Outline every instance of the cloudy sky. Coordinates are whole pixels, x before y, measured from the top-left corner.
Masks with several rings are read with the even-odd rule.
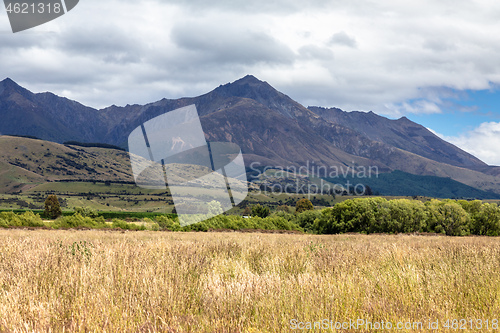
[[[405,116],[431,129],[443,137],[491,164],[500,164],[500,94],[497,89],[500,81],[500,2],[492,0],[424,0],[411,2],[395,0],[353,0],[349,1],[323,0],[298,1],[294,0],[134,0],[81,0],[77,7],[59,19],[27,31],[12,34],[5,8],[0,9],[0,78],[9,77],[34,92],[50,91],[94,107],[152,102],[164,98],[176,98],[203,94],[222,84],[233,81],[247,74],[252,74],[305,105],[335,106],[347,110],[371,111],[394,118]]]

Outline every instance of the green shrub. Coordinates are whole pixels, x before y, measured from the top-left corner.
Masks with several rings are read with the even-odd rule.
[[[19,216],[19,217],[23,226],[36,227],[43,227],[44,225],[43,221],[41,218],[39,214],[35,214],[30,211],[28,211]]]
[[[277,217],[275,216],[281,217],[289,221],[295,222],[296,220],[296,215],[293,214],[288,212],[282,211],[277,211],[270,215],[272,217]]]
[[[386,205],[387,200],[380,198],[369,198],[365,199],[357,198],[343,201],[330,208],[324,209],[321,215],[316,223],[316,227],[319,233],[326,233],[365,232],[363,233],[381,232],[387,222],[388,212]]]
[[[75,207],[74,209],[75,213],[77,213],[84,217],[96,218],[99,216],[98,212],[94,209],[90,207]]]
[[[424,204],[419,201],[413,201],[405,199],[399,199],[388,201],[383,198],[358,198],[346,200],[337,204],[331,208],[324,209],[317,219],[314,223],[315,230],[320,233],[339,233],[352,232],[373,233],[377,232],[384,233],[408,233],[426,230],[428,217],[427,208]]]
[[[285,219],[285,218],[278,216],[270,216],[266,218],[265,218],[263,222],[267,225],[269,223],[272,227],[266,229],[279,230],[298,230],[302,231],[302,230],[299,226],[292,222]]]
[[[61,210],[59,202],[56,195],[50,194],[45,201],[45,209],[44,213],[46,217],[54,219],[62,215],[62,210]]]
[[[100,224],[104,224],[96,222],[93,218],[88,217],[84,217],[78,213],[76,213],[70,216],[64,216],[60,217],[53,222],[53,228],[60,229],[76,228],[81,227],[91,228],[104,227]]]
[[[44,223],[39,214],[34,214],[31,210],[19,215],[13,212],[4,212],[0,213],[0,226],[4,227],[15,226],[40,227],[44,227]]]
[[[131,224],[130,224],[123,220],[115,218],[115,219],[112,220],[112,227],[114,228],[118,228],[122,229],[127,230],[131,229]]]
[[[304,230],[294,223],[292,219],[288,219],[278,214],[274,214],[265,218],[258,217],[244,218],[233,215],[219,215],[198,223],[193,224],[182,228],[183,231],[207,231],[211,229],[229,229],[234,230],[251,229],[274,230],[298,230],[302,231]]]
[[[416,200],[400,199],[396,199],[385,202],[384,204],[387,208],[388,217],[385,219],[385,223],[380,231],[388,233],[407,233],[424,231],[426,227],[427,214],[425,205],[421,202]]]
[[[0,219],[4,220],[6,225],[9,226],[22,226],[22,222],[18,214],[16,214],[13,212],[1,212],[0,215]]]
[[[146,226],[144,224],[140,225],[137,225],[133,223],[127,223],[126,221],[119,219],[113,219],[112,222],[112,227],[115,228],[119,228],[125,230],[147,230]]]
[[[298,200],[296,204],[296,211],[295,211],[297,214],[307,210],[314,210],[314,207],[311,201],[305,198]]]
[[[110,227],[105,221],[103,216],[95,216],[95,210],[84,208],[75,208],[78,212],[70,216],[61,216],[51,224],[53,228],[76,228],[80,227],[97,228],[113,227],[128,230],[147,230],[196,231],[207,231],[211,229],[229,229],[233,230],[250,229],[277,230],[296,230],[323,234],[352,232],[371,233],[377,232],[386,233],[436,232],[452,236],[461,236],[471,234],[494,236],[500,236],[500,207],[495,204],[483,203],[477,200],[473,201],[433,200],[423,203],[417,200],[400,199],[388,200],[381,198],[354,198],[338,203],[334,207],[321,210],[307,210],[292,215],[282,208],[269,216],[269,208],[261,205],[252,206],[253,215],[250,219],[234,215],[218,215],[198,223],[181,227],[177,217],[168,214],[143,216],[143,224],[139,225],[115,218]],[[45,225],[39,214],[27,210],[21,214],[11,211],[0,212],[0,227],[4,228],[12,226],[40,227]],[[217,213],[220,204],[213,201],[212,211]]]
[[[470,216],[462,207],[462,206],[455,201],[451,200],[445,200],[441,201],[437,200],[432,200],[426,203],[427,210],[429,215],[428,216],[427,230],[445,234],[451,236],[464,236],[470,234]]]
[[[180,231],[181,227],[178,221],[171,218],[165,215],[160,215],[162,216],[158,216],[154,219],[159,226],[160,230]]]
[[[276,212],[280,212],[291,213],[291,207],[290,207],[287,205],[281,205],[276,208]]]
[[[182,230],[189,231],[191,230],[196,231],[207,231],[211,229],[225,229],[238,230],[242,228],[243,224],[240,223],[240,220],[245,220],[238,216],[217,215],[201,222],[189,225],[182,228]]]
[[[295,223],[302,228],[307,232],[312,232],[316,233],[318,232],[317,227],[316,220],[320,218],[322,214],[321,211],[309,210],[305,211],[301,213],[296,215],[295,219]]]
[[[495,204],[485,203],[480,205],[479,209],[475,210],[471,213],[471,224],[470,228],[472,233],[477,235],[500,236],[500,208]]]
[[[259,217],[264,218],[270,215],[270,211],[269,207],[260,205],[261,204],[257,204],[252,206],[252,216],[255,217]]]

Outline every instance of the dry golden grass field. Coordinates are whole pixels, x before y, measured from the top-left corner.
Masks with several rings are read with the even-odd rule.
[[[198,233],[28,230],[0,230],[0,332],[223,332],[384,331],[378,325],[407,325],[402,331],[442,332],[461,331],[497,331],[500,314],[500,238],[391,235],[341,235],[327,236],[245,233]],[[365,324],[355,330],[348,321]],[[315,330],[299,329],[308,325],[317,325]],[[430,322],[439,324],[436,330],[429,329]]]

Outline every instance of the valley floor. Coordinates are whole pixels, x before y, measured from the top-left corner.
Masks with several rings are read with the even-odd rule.
[[[12,230],[0,230],[0,331],[73,332],[286,332],[322,321],[321,325],[338,326],[350,322],[363,323],[356,332],[378,330],[372,325],[410,325],[417,331],[429,331],[429,325],[439,324],[436,332],[447,332],[456,325],[486,331],[496,330],[500,313],[500,238],[391,235],[340,235],[326,236],[277,234],[139,232],[52,230]]]

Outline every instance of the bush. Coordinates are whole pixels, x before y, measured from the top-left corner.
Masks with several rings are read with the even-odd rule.
[[[270,211],[269,207],[260,205],[261,204],[257,204],[257,205],[252,206],[252,216],[255,217],[259,217],[264,218],[270,215]]]
[[[39,214],[34,214],[33,212],[29,211],[28,211],[19,216],[21,220],[21,224],[24,226],[35,227],[43,227],[44,225],[43,221],[40,216]]]
[[[386,223],[381,230],[382,232],[395,233],[407,233],[424,231],[426,228],[427,213],[424,204],[420,201],[404,199],[396,199],[385,202],[385,205],[388,210],[388,217],[385,222]]]
[[[45,216],[48,218],[56,219],[58,217],[62,215],[62,210],[61,210],[59,202],[56,195],[49,195],[45,201]]]
[[[377,232],[381,232],[388,216],[385,204],[386,200],[382,198],[370,198],[366,199],[352,199],[346,200],[337,204],[331,208],[324,209],[316,224],[316,228],[319,233],[326,233],[365,232],[363,233]]]
[[[276,212],[280,212],[291,213],[291,208],[287,205],[281,205],[276,208]]]
[[[388,201],[383,198],[358,198],[356,199],[349,199],[337,204],[331,208],[324,209],[321,214],[315,222],[315,230],[320,233],[336,233],[355,232],[372,233],[376,232],[387,233],[411,232],[424,231],[426,227],[427,214],[425,205],[418,201],[412,201],[405,199],[400,199]]]
[[[44,223],[39,214],[34,214],[31,210],[19,215],[13,212],[4,212],[0,213],[0,227],[18,226],[37,227],[43,227]]]
[[[180,231],[181,227],[178,221],[171,218],[165,215],[161,215],[163,216],[156,216],[155,220],[161,230]]]
[[[125,230],[147,230],[144,224],[142,225],[137,225],[133,223],[127,223],[126,221],[118,219],[113,219],[112,222],[112,227],[115,228],[119,228]]]
[[[122,229],[127,230],[131,228],[131,224],[130,224],[123,220],[115,218],[115,219],[112,220],[112,227],[114,228],[118,228]]]
[[[265,229],[278,230],[292,230],[303,231],[303,229],[301,228],[293,222],[289,221],[282,217],[278,216],[272,216],[265,218],[263,222],[267,225],[269,224],[271,227]]]
[[[452,200],[445,200],[441,201],[437,200],[432,200],[426,203],[427,210],[429,215],[427,230],[432,232],[443,233],[450,236],[464,236],[470,234],[470,217],[460,204]]]
[[[321,214],[321,211],[307,210],[295,216],[295,223],[302,228],[307,232],[311,232],[318,233],[317,224],[316,220],[320,218]]]
[[[3,220],[5,225],[8,226],[22,226],[22,222],[18,215],[13,212],[1,212],[0,215],[0,220]]]
[[[243,211],[242,214],[244,216],[251,216],[252,212],[251,208],[249,207],[251,206],[246,206]]]
[[[302,231],[304,230],[293,222],[292,219],[282,216],[279,214],[274,214],[265,218],[258,217],[254,217],[246,219],[239,216],[231,215],[219,215],[198,223],[193,224],[182,228],[183,231],[207,231],[211,229],[229,229],[233,230],[250,229],[275,230],[297,230]]]
[[[75,207],[74,209],[75,213],[77,213],[84,217],[96,218],[100,215],[98,213],[95,209],[88,207]]]
[[[297,214],[307,210],[314,210],[314,207],[311,201],[305,198],[298,200],[296,204],[296,212]]]
[[[181,227],[177,217],[168,214],[160,215],[148,215],[155,219],[143,217],[144,224],[139,225],[115,218],[112,223],[112,227],[129,230],[146,230],[149,225],[151,230],[191,231],[207,231],[211,229],[229,229],[233,230],[250,229],[277,230],[295,230],[323,234],[354,232],[369,233],[379,232],[386,233],[436,232],[452,236],[461,236],[471,234],[494,236],[500,236],[500,207],[495,204],[484,203],[477,201],[432,200],[425,203],[415,200],[401,199],[387,200],[383,198],[354,198],[338,203],[334,207],[321,210],[306,210],[300,213],[292,214],[280,209],[269,216],[269,207],[258,205],[251,207],[255,216],[248,218],[232,215],[218,215],[198,223]],[[94,215],[94,209],[75,208],[78,212],[70,216],[61,216],[51,224],[53,228],[76,228],[80,227],[97,228],[111,227],[105,222],[103,215],[94,218],[84,215]],[[29,211],[18,214],[12,211],[0,212],[0,227],[21,226],[40,227],[45,225],[39,214]],[[218,210],[218,203],[214,203],[213,208],[214,213]]]
[[[93,219],[89,217],[85,217],[79,214],[80,213],[76,213],[70,216],[64,216],[60,217],[54,221],[53,227],[57,229],[77,228],[79,227],[92,228],[103,227],[106,225],[103,223],[99,223]]]
[[[288,212],[282,211],[277,211],[270,215],[270,217],[280,217],[292,222],[296,223],[296,215],[293,214]]]
[[[478,235],[499,236],[500,234],[500,208],[495,204],[485,203],[481,205],[476,209],[469,214],[471,215],[470,228],[471,233]]]

